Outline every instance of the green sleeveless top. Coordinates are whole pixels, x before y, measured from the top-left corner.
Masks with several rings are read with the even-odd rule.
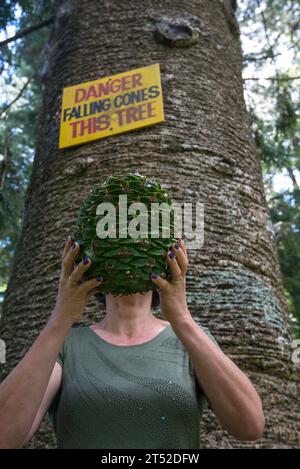
[[[146,342],[136,345],[114,345],[101,338],[88,326],[72,326],[56,361],[63,367],[62,384],[49,409],[57,439],[57,448],[102,448],[161,449],[174,448],[195,449],[200,448],[200,425],[203,408],[207,405],[207,400],[196,378],[189,356],[169,323],[157,336]],[[202,327],[208,336],[217,343],[206,328]]]

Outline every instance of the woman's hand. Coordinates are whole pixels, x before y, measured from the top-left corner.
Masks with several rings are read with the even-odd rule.
[[[74,270],[74,261],[79,251],[79,244],[75,242],[72,245],[72,238],[69,236],[64,248],[62,259],[62,269],[59,281],[59,288],[55,307],[52,314],[52,318],[59,318],[69,323],[73,324],[79,320],[82,314],[88,299],[99,290],[103,278],[98,276],[92,279],[79,284],[85,271],[91,266],[91,260],[87,258],[78,264]]]
[[[191,316],[186,302],[185,279],[188,263],[187,251],[182,239],[178,243],[174,243],[172,247],[172,251],[168,253],[167,258],[172,277],[170,281],[162,278],[154,273],[151,276],[153,283],[157,285],[160,298],[160,305],[163,316],[171,323],[179,319],[183,319]]]

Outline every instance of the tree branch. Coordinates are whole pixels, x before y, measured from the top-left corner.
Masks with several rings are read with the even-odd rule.
[[[300,76],[296,76],[294,77],[281,77],[283,78],[277,77],[261,77],[243,78],[243,81],[248,80],[274,80],[278,81],[295,80],[300,79]]]
[[[299,189],[299,185],[298,184],[292,168],[288,166],[287,169],[286,167],[289,176],[292,181],[294,190],[298,190]]]
[[[55,17],[54,16],[36,25],[26,28],[22,31],[18,32],[17,34],[0,42],[0,47],[2,47],[11,42],[23,37],[28,34],[49,25],[49,24],[53,23]]]
[[[9,116],[5,115],[5,119],[4,140],[4,150],[3,148],[4,157],[2,161],[0,172],[0,192],[2,192],[4,187],[5,180],[8,169],[9,163],[9,132],[7,122],[8,117]]]
[[[3,114],[21,97],[28,85],[32,79],[32,77],[30,77],[20,91],[16,97],[8,105],[4,106],[4,107],[0,112],[0,116],[2,119]]]
[[[257,55],[260,53],[253,53],[245,54],[243,57],[243,61],[246,62],[254,62],[258,61],[265,60],[274,56],[275,57],[282,55],[280,52],[276,54],[274,54],[269,51],[266,54],[262,55]]]

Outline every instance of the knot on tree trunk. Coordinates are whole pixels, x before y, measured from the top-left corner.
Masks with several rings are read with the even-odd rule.
[[[89,157],[81,157],[83,158],[78,158],[63,170],[63,174],[67,176],[73,176],[77,174],[81,174],[84,171],[91,165],[95,163],[95,158]]]
[[[172,47],[188,47],[198,43],[200,38],[201,31],[199,18],[195,17],[182,18],[172,17],[161,17],[159,18],[150,18],[155,27],[153,32],[154,38],[156,42]]]

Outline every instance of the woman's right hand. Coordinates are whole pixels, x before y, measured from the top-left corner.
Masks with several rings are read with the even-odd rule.
[[[62,269],[59,281],[59,288],[55,306],[51,316],[53,318],[58,318],[72,325],[80,319],[88,299],[94,294],[99,291],[99,287],[103,280],[102,276],[98,281],[99,276],[89,280],[79,283],[82,279],[83,274],[91,265],[91,261],[89,258],[87,263],[81,262],[74,268],[74,262],[79,250],[79,244],[75,242],[72,245],[72,238],[69,236],[64,248],[62,260]]]

